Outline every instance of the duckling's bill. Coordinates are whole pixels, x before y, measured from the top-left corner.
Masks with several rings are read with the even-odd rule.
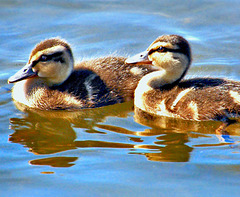
[[[32,70],[32,65],[30,64],[26,64],[23,68],[16,73],[8,79],[8,83],[13,83],[29,78],[36,77],[37,75],[37,73]]]
[[[148,51],[143,51],[145,52],[142,52],[131,57],[125,60],[125,63],[128,64],[147,64],[151,65],[152,63],[153,62],[149,60],[148,55]]]

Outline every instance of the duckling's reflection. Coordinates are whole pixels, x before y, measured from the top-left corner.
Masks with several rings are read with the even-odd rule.
[[[11,134],[9,139],[11,142],[18,143],[22,144],[29,148],[29,151],[38,154],[50,154],[67,150],[74,149],[74,143],[73,143],[76,138],[76,134],[68,121],[63,119],[59,120],[56,118],[46,118],[42,117],[37,114],[31,112],[27,112],[22,118],[11,118],[10,120],[11,128],[16,131],[12,134]]]
[[[110,116],[125,117],[132,111],[132,103],[124,103],[106,107],[82,110],[75,112],[57,111],[53,112],[49,111],[34,111],[22,108],[18,106],[24,113],[22,118],[10,118],[11,128],[16,131],[10,135],[9,140],[14,143],[18,143],[28,147],[30,152],[40,155],[45,154],[45,155],[80,148],[96,148],[100,147],[107,148],[128,148],[130,154],[137,154],[146,156],[149,160],[156,161],[181,162],[185,162],[189,161],[191,151],[194,149],[188,145],[189,137],[194,138],[203,137],[207,134],[214,134],[215,128],[219,126],[217,122],[200,122],[186,121],[179,119],[175,119],[164,117],[155,117],[144,114],[135,113],[135,119],[138,123],[151,127],[142,131],[133,131],[120,127],[109,125],[103,123],[106,118]],[[107,133],[107,131],[114,132],[125,135],[129,138],[130,143],[124,143],[93,140],[76,140],[77,137],[74,128],[83,128],[85,132],[96,133]],[[73,165],[72,162],[76,161],[78,157],[49,157],[29,161],[33,165],[49,165],[55,167],[69,167]],[[147,143],[144,141],[149,139],[150,136],[153,142]]]
[[[194,149],[186,144],[189,140],[189,136],[188,132],[180,129],[178,129],[182,127],[174,127],[173,119],[168,118],[164,117],[161,121],[165,123],[165,125],[154,126],[155,121],[152,122],[153,124],[143,124],[151,127],[150,129],[146,129],[143,131],[136,132],[125,129],[120,127],[116,127],[111,125],[98,125],[100,128],[114,132],[130,135],[134,135],[138,137],[130,137],[130,140],[136,142],[141,142],[134,145],[131,150],[130,154],[137,154],[146,156],[148,160],[154,161],[171,162],[185,162],[189,161],[190,157],[190,152]],[[155,140],[153,144],[144,144],[144,137],[152,137],[156,136]],[[147,122],[139,122],[141,120],[137,119],[136,120],[140,125]],[[150,119],[145,120],[150,123]]]
[[[144,155],[150,160],[156,161],[175,162],[185,162],[189,161],[191,152],[195,146],[195,145],[190,146],[186,144],[189,142],[189,138],[209,137],[208,134],[216,134],[215,131],[221,124],[221,122],[207,121],[198,122],[196,121],[190,121],[179,119],[166,117],[162,116],[163,117],[151,115],[140,110],[135,110],[134,118],[137,123],[151,127],[151,129],[145,129],[144,131],[135,133],[139,136],[146,136],[159,135],[155,138],[158,140],[153,143],[158,147],[157,151],[144,153],[136,153],[139,154]],[[229,144],[232,145],[233,141],[229,136],[228,132],[225,132],[224,135],[218,136],[216,137],[221,138],[220,143],[216,144],[216,146]],[[239,132],[232,126],[231,134],[232,133],[239,136]],[[209,147],[209,144],[199,144],[195,147]],[[149,148],[151,147],[141,145],[139,146],[135,146],[135,148]],[[152,145],[151,149],[155,149]],[[211,146],[215,146],[212,143]],[[235,127],[238,125],[234,125]],[[221,139],[224,138],[224,140]]]
[[[80,141],[76,140],[76,134],[73,127],[85,129],[85,132],[96,133],[104,133],[94,129],[97,123],[104,121],[106,117],[111,116],[126,117],[129,112],[132,111],[132,102],[100,108],[83,110],[72,112],[62,111],[47,111],[31,110],[21,105],[15,105],[24,113],[21,118],[11,118],[10,121],[11,127],[15,132],[8,137],[10,142],[22,144],[30,149],[28,150],[36,155],[46,154],[50,154],[78,148],[94,147],[125,148],[133,148],[133,145],[120,143],[97,141],[87,141],[89,140]],[[30,161],[31,164],[36,165],[48,165],[56,167],[69,167],[73,165],[69,163],[75,161],[77,157],[52,157],[48,158],[40,159]]]
[[[192,121],[175,118],[171,118],[162,116],[158,116],[149,114],[139,109],[135,109],[135,116],[134,114],[135,121],[141,124],[149,126],[155,128],[162,128],[166,129],[173,128],[177,132],[181,132],[181,133],[189,131],[199,132],[203,134],[216,134],[220,141],[227,143],[232,143],[232,140],[226,140],[228,139],[226,138],[231,139],[228,132],[226,131],[223,133],[216,133],[217,128],[218,128],[223,124],[219,121],[220,122],[214,121]],[[235,124],[228,127],[232,128],[231,129],[231,134],[234,135],[239,135],[239,124]],[[145,133],[141,133],[142,136]]]
[[[139,142],[138,144],[134,144],[131,150],[130,154],[137,154],[146,156],[149,160],[153,161],[176,162],[185,162],[189,161],[190,153],[193,149],[186,144],[188,141],[189,135],[186,131],[182,133],[179,129],[163,128],[158,127],[149,129],[145,129],[144,131],[136,132],[121,128],[109,125],[97,125],[101,128],[115,132],[121,133],[129,135],[135,135],[139,137],[131,137],[129,139],[134,142]],[[149,145],[147,144],[140,144],[145,142],[140,137],[146,137],[149,136],[156,136],[154,143]]]
[[[188,138],[187,134],[183,133],[177,133],[173,130],[169,132],[159,132],[159,129],[154,128],[156,129],[151,129],[154,133],[158,132],[159,133],[163,133],[158,137],[156,139],[155,144],[155,149],[154,151],[154,146],[150,147],[146,145],[135,146],[135,148],[142,148],[151,149],[153,150],[145,153],[136,153],[134,154],[138,154],[146,156],[149,160],[153,161],[170,162],[185,162],[189,161],[190,157],[190,153],[194,149],[185,144],[188,142]]]

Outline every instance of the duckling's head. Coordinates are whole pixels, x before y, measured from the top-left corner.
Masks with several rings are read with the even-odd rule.
[[[69,76],[73,69],[74,62],[72,52],[70,47],[68,43],[61,39],[57,38],[52,38],[43,41],[36,45],[36,46],[32,51],[29,58],[28,63],[20,70],[15,74],[9,78],[8,82],[11,83],[17,82],[25,79],[34,77],[38,77],[44,80],[49,86],[63,83]]]
[[[159,67],[159,68],[165,70],[167,74],[168,73],[170,78],[174,79],[175,78],[176,79],[172,81],[179,81],[186,73],[191,63],[191,51],[190,46],[186,39],[178,35],[164,35],[159,37],[149,46],[147,50],[134,56],[127,59],[125,63],[130,64],[150,64]]]

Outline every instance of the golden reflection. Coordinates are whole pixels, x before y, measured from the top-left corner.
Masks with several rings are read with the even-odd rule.
[[[141,113],[135,113],[134,117],[136,122],[140,124],[145,125],[144,130],[137,131],[133,131],[123,127],[111,125],[104,123],[107,117],[117,117],[126,118],[133,109],[133,104],[132,102],[99,108],[76,111],[46,111],[32,110],[20,107],[18,108],[25,113],[20,117],[10,119],[10,127],[15,132],[9,136],[9,142],[18,143],[23,145],[29,149],[29,151],[37,155],[47,155],[74,149],[97,148],[105,148],[128,149],[130,154],[135,154],[144,155],[148,160],[166,162],[185,162],[189,161],[193,147],[209,147],[212,145],[206,144],[194,144],[190,146],[189,143],[191,138],[209,138],[209,134],[215,134],[215,130],[222,123],[213,121],[205,122],[188,121],[164,117],[156,117]],[[78,158],[75,154],[74,157],[50,157],[32,160],[29,163],[33,165],[46,165],[54,167],[71,167]],[[87,133],[91,133],[97,137],[100,135],[102,140],[80,140],[81,136],[77,137],[74,128],[82,128]],[[121,139],[127,140],[123,143],[118,141],[120,139],[113,140],[111,133],[117,133]],[[240,131],[235,124],[229,127],[235,134]],[[227,144],[219,143],[214,146]]]
[[[119,104],[116,105],[100,108],[75,111],[48,111],[32,110],[19,105],[18,108],[24,112],[23,117],[11,118],[10,121],[10,128],[15,131],[9,137],[10,142],[22,144],[30,150],[28,151],[38,155],[45,155],[80,148],[133,148],[133,144],[88,140],[76,140],[77,137],[74,128],[82,128],[85,132],[98,134],[99,133],[103,134],[106,132],[98,131],[97,128],[97,124],[104,121],[108,116],[127,117],[128,113],[133,111],[132,102],[129,103]],[[79,157],[50,157],[48,158],[31,160],[29,163],[33,165],[48,165],[54,167],[70,167],[75,164],[71,164]]]
[[[71,126],[69,122],[63,119],[58,119],[54,118],[52,119],[48,118],[44,118],[34,113],[26,113],[23,118],[10,118],[11,129],[15,130],[15,132],[9,136],[9,141],[16,143],[23,144],[24,146],[29,148],[29,151],[35,154],[50,154],[63,151],[69,150],[75,148],[74,143],[75,138],[76,140],[76,134]]]
[[[193,148],[188,146],[186,143],[189,141],[187,133],[177,133],[173,130],[170,131],[168,128],[167,132],[157,128],[152,128],[154,129],[150,129],[148,133],[159,133],[159,135],[154,143],[156,145],[137,145],[133,148],[138,149],[148,149],[152,151],[143,152],[139,151],[132,152],[132,154],[136,154],[143,155],[149,160],[153,161],[170,162],[185,162],[189,161],[190,157],[190,154],[193,149]]]
[[[193,121],[185,120],[177,118],[171,118],[169,117],[152,115],[144,112],[144,111],[137,109],[136,108],[134,117],[136,122],[140,123],[140,124],[149,126],[153,128],[157,128],[165,130],[165,131],[169,130],[174,130],[175,133],[185,133],[191,131],[195,132],[199,132],[203,134],[211,134],[215,133],[213,131],[221,125],[221,122],[211,121]],[[146,136],[150,135],[149,132],[153,135],[155,131],[157,135],[157,130],[151,131],[153,130],[147,130],[138,135]]]
[[[49,172],[43,171],[45,172],[41,172],[41,174],[53,174],[55,173],[51,171]]]
[[[98,141],[88,140],[84,140],[86,141],[76,141],[75,143],[76,147],[81,148],[133,148],[134,146],[135,145],[123,143],[112,142]]]
[[[163,117],[158,117],[158,119],[154,119],[151,122],[150,119],[140,119],[144,122],[139,122],[140,120],[135,114],[136,121],[152,128],[142,131],[131,131],[127,129],[111,125],[106,125],[98,124],[98,127],[109,131],[127,135],[133,135],[138,137],[129,137],[130,140],[138,143],[133,145],[133,149],[131,149],[130,154],[135,154],[144,155],[147,159],[152,161],[173,162],[185,162],[189,161],[191,150],[192,152],[193,148],[188,146],[186,142],[189,142],[189,137],[208,137],[200,132],[199,136],[197,133],[192,133],[193,130],[197,131],[197,129],[200,126],[193,123],[195,122],[186,121],[182,121],[182,120]],[[144,144],[144,138],[138,138],[141,137],[150,137],[155,136],[154,144]]]
[[[199,135],[205,136],[203,135],[205,134],[220,134],[215,132],[217,129],[221,127],[222,123],[223,122],[217,121],[196,121],[186,120],[161,116],[152,115],[148,114],[141,110],[137,109],[135,109],[135,113],[134,115],[135,121],[139,123],[140,124],[149,126],[153,128],[172,129],[176,130],[174,131],[177,132],[181,132],[179,133],[191,131],[194,132],[199,132],[198,136]],[[239,123],[237,124],[233,124],[229,126],[228,125],[227,131],[225,131],[220,135],[229,135],[230,132],[232,136],[233,135],[240,135]],[[150,135],[147,133],[143,133],[140,135]],[[194,137],[194,133],[193,135],[191,134],[192,136],[190,137]]]
[[[85,144],[84,146],[89,147],[92,142],[86,143],[88,141],[80,142],[76,142],[76,134],[73,127],[85,129],[85,132],[94,133],[105,133],[94,129],[97,123],[104,121],[106,117],[111,116],[126,117],[129,112],[132,111],[132,103],[125,103],[107,107],[93,109],[89,109],[78,111],[49,111],[31,110],[24,108],[18,108],[25,112],[21,118],[10,118],[10,124],[11,124],[10,128],[14,130],[15,132],[9,136],[9,141],[16,143],[20,143],[29,148],[29,151],[35,154],[50,154],[64,151],[72,149],[76,149],[78,146],[83,147],[81,144]],[[110,145],[105,145],[108,147]]]
[[[28,162],[32,165],[47,165],[53,167],[70,167],[74,165],[72,162],[74,162],[79,158],[77,157],[50,157],[52,158],[47,158],[32,160]]]
[[[154,161],[175,162],[185,162],[189,161],[191,153],[194,147],[207,147],[216,146],[231,145],[235,142],[233,140],[227,131],[216,136],[217,138],[221,137],[220,143],[216,144],[198,144],[191,147],[187,144],[190,138],[196,138],[209,137],[209,134],[216,134],[216,129],[220,127],[222,123],[215,121],[189,121],[175,118],[171,118],[162,116],[156,116],[148,114],[140,110],[135,110],[134,118],[136,122],[143,125],[151,127],[151,129],[146,129],[140,132],[136,132],[136,136],[151,136],[156,135],[156,141],[153,143],[156,145],[147,146],[149,145],[138,145],[134,147],[136,148],[151,149],[152,151],[131,153],[138,154],[146,156],[150,160]],[[236,124],[229,126],[228,130],[234,135],[239,135],[239,124]],[[158,149],[156,152],[156,148]]]

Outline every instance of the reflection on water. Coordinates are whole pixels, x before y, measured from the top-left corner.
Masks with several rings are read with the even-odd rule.
[[[156,137],[156,141],[154,142],[156,146],[141,145],[135,148],[139,148],[152,149],[154,150],[146,153],[135,153],[146,156],[148,160],[154,161],[171,162],[185,162],[189,161],[190,157],[190,153],[194,149],[185,144],[189,141],[188,139],[188,135],[185,133],[180,133],[168,132],[163,135]],[[155,132],[157,131],[152,131]]]
[[[127,117],[133,108],[132,102],[100,108],[70,112],[62,111],[34,111],[17,106],[26,113],[20,118],[11,118],[10,123],[14,133],[9,136],[9,141],[21,144],[28,148],[30,152],[40,155],[46,155],[69,150],[89,148],[127,149],[129,154],[144,155],[147,159],[152,161],[173,162],[186,162],[190,160],[194,145],[190,147],[188,144],[192,138],[208,137],[209,134],[215,134],[215,129],[222,123],[213,121],[205,122],[188,121],[164,117],[155,117],[147,115],[141,115],[135,112],[135,121],[139,123],[151,127],[140,131],[136,131],[119,126],[104,123],[107,118],[112,116],[119,117]],[[33,160],[29,162],[33,165],[48,165],[54,167],[70,167],[74,165],[72,162],[76,161],[78,157],[51,157]],[[103,140],[88,140],[90,139],[81,140],[81,134],[77,135],[74,129],[84,129],[84,132],[94,135],[104,135]],[[114,133],[127,137],[127,139],[124,143],[120,141],[109,141],[109,134]],[[225,143],[216,144],[199,144],[195,146],[204,147],[226,145]],[[147,142],[150,138],[151,142]],[[230,136],[225,132],[228,137]]]
[[[84,140],[85,141],[76,140],[77,136],[73,128],[80,128],[85,129],[85,132],[89,133],[104,134],[104,132],[98,131],[94,128],[96,124],[103,121],[108,116],[127,117],[128,112],[132,111],[132,104],[123,103],[115,106],[114,108],[111,106],[103,108],[89,109],[74,112],[60,111],[32,111],[18,104],[19,109],[25,112],[21,118],[11,118],[10,121],[11,127],[14,131],[14,133],[10,135],[9,140],[14,143],[18,143],[23,145],[29,149],[29,151],[35,154],[51,154],[78,148],[94,148],[98,147],[109,148],[132,148],[134,145],[111,142]],[[65,167],[69,167],[73,165],[67,163],[75,161],[78,158],[58,157],[52,157],[30,161],[30,164],[49,165],[54,167],[58,166]]]
[[[79,158],[75,157],[52,157],[48,158],[45,158],[41,159],[31,160],[29,163],[33,165],[47,165],[53,167],[70,167],[74,165],[72,162],[76,161]]]
[[[196,138],[196,132],[202,134],[198,134],[197,137],[204,137],[204,134],[215,134],[219,141],[220,142],[214,145],[218,146],[225,145],[227,144],[232,146],[232,147],[239,143],[238,141],[233,141],[235,140],[231,138],[231,135],[239,135],[240,133],[239,128],[240,124],[236,121],[234,120],[232,121],[236,124],[232,124],[226,129],[228,130],[219,131],[219,129],[222,125],[222,122],[218,121],[191,121],[174,118],[165,117],[161,117],[145,113],[145,112],[138,109],[135,109],[135,121],[141,124],[146,125],[152,127],[152,129],[157,128],[162,128],[168,130],[168,129],[172,130],[176,133],[181,132],[185,133],[185,132],[189,133],[189,137],[192,138]],[[210,145],[208,144],[204,144],[206,145],[200,144],[202,145],[193,145],[196,146],[207,147]],[[191,134],[193,131],[194,135]],[[191,131],[190,133],[188,132]]]
[[[21,105],[16,105],[20,110],[25,112],[21,118],[10,118],[11,129],[16,131],[10,135],[10,141],[14,142],[19,143],[25,142],[27,147],[33,146],[35,147],[31,147],[31,152],[38,154],[49,154],[71,149],[73,149],[75,146],[74,142],[76,138],[76,134],[73,128],[81,128],[85,129],[85,132],[92,133],[100,133],[104,134],[104,132],[97,131],[94,127],[95,127],[97,123],[104,121],[106,117],[111,116],[126,117],[129,112],[132,111],[132,103],[125,103],[116,105],[93,109],[86,109],[79,111],[49,111],[33,110],[26,108]],[[37,146],[33,145],[37,144]],[[42,146],[38,145],[42,144]],[[48,148],[46,147],[51,146]]]
[[[10,118],[11,128],[16,131],[10,135],[9,141],[16,143],[20,143],[29,148],[29,151],[38,154],[50,154],[67,150],[74,149],[74,143],[73,143],[76,138],[76,134],[72,128],[69,122],[63,119],[60,121],[57,119],[49,119],[40,117],[33,113],[28,113],[22,118]]]

